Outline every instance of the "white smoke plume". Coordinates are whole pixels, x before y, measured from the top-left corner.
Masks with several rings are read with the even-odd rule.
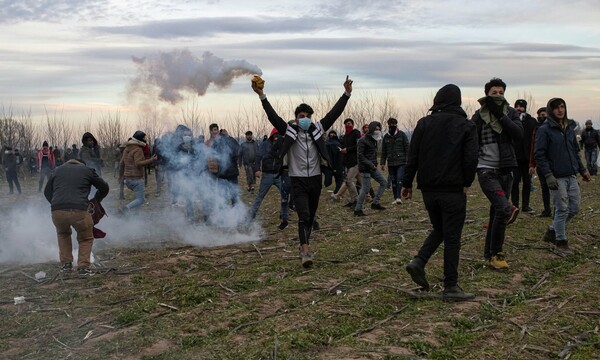
[[[245,60],[224,60],[207,51],[198,58],[187,49],[183,50],[173,50],[169,52],[159,52],[158,54],[142,58],[133,57],[133,61],[137,66],[137,76],[129,83],[129,95],[153,93],[158,90],[158,95],[161,100],[174,104],[183,99],[181,91],[195,92],[200,96],[204,95],[211,84],[221,89],[230,86],[234,78],[254,74],[262,75],[262,70],[257,66],[252,64]]]

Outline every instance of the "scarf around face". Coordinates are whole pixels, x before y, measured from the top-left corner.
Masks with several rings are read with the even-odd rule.
[[[502,133],[503,128],[500,119],[496,118],[491,112],[488,108],[486,102],[487,96],[477,99],[481,106],[479,114],[484,122],[492,128],[498,134]],[[499,95],[494,95],[496,96],[491,96],[496,104],[502,106],[502,111],[505,116],[508,112],[509,104],[503,96]]]

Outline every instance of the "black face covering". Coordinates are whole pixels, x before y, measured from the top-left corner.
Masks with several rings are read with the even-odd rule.
[[[395,134],[397,127],[398,126],[391,126],[390,124],[389,128],[389,132],[391,135]]]

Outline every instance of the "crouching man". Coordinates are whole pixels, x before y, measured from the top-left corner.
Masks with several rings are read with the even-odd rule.
[[[91,215],[88,211],[88,198],[92,185],[97,189],[94,199],[100,202],[105,198],[109,190],[109,186],[92,168],[88,168],[82,160],[71,159],[56,169],[45,187],[44,195],[51,205],[52,220],[56,228],[58,240],[60,261],[62,264],[61,271],[68,272],[72,270],[73,254],[71,235],[73,227],[77,233],[77,239],[79,246],[78,259],[77,263],[79,276],[86,277],[93,274],[90,268],[90,259],[93,243],[93,220]]]

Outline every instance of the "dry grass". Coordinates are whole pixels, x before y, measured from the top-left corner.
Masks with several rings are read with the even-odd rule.
[[[596,179],[591,184],[582,184],[582,212],[568,225],[569,240],[577,255],[567,259],[559,258],[540,240],[548,220],[524,214],[508,229],[505,251],[511,267],[507,272],[496,272],[482,266],[484,228],[489,204],[476,186],[470,191],[460,268],[460,282],[465,289],[477,293],[475,302],[445,303],[435,298],[415,298],[405,291],[414,288],[403,267],[417,251],[430,226],[420,197],[357,220],[342,203],[332,202],[324,189],[319,210],[321,230],[314,233],[315,268],[308,270],[301,269],[297,255],[295,216],[287,230],[277,231],[277,197],[271,192],[261,211],[267,236],[259,243],[215,248],[197,248],[176,245],[173,239],[153,239],[174,246],[150,249],[106,248],[97,252],[107,273],[84,279],[59,275],[56,263],[0,267],[0,358],[52,359],[61,358],[90,359],[382,359],[426,358],[435,359],[517,359],[556,358],[587,359],[599,357],[600,295],[597,284],[600,272],[600,182]],[[439,250],[426,269],[435,293],[441,289],[442,261]],[[46,271],[52,281],[37,283],[22,273],[31,275],[40,270]],[[4,194],[0,198],[0,211],[7,211],[10,201]],[[26,295],[27,303],[14,306],[13,296]],[[541,208],[539,192],[532,195],[532,208]],[[116,208],[116,191],[108,199],[109,208]],[[390,192],[385,192],[383,204],[392,202]]]

